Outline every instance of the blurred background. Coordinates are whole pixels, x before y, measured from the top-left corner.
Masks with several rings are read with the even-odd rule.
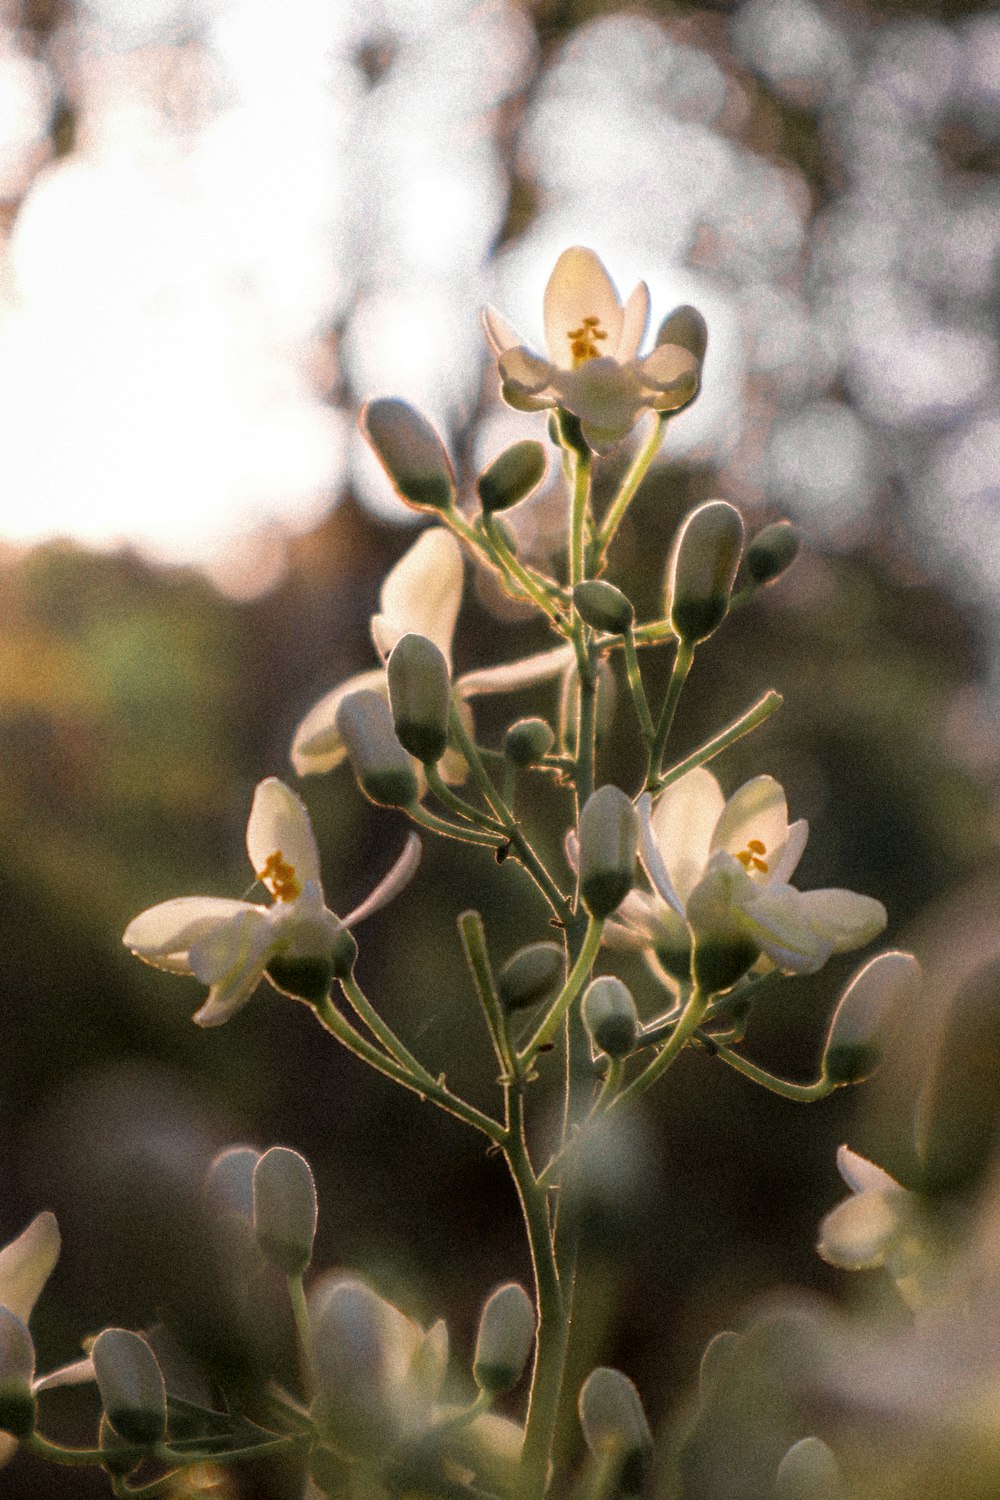
[[[4,0],[0,5],[0,827],[6,1045],[0,1055],[0,1243],[43,1207],[58,1212],[66,1250],[33,1323],[44,1366],[75,1356],[81,1338],[110,1322],[145,1327],[188,1278],[207,1280],[192,1195],[213,1152],[232,1141],[295,1146],[313,1161],[321,1194],[320,1263],[359,1269],[424,1321],[445,1313],[458,1351],[469,1350],[481,1299],[498,1280],[530,1275],[512,1191],[479,1141],[325,1044],[306,1011],[266,991],[220,1032],[190,1025],[200,987],[144,969],[120,949],[120,931],[138,910],[177,893],[242,894],[250,880],[242,839],[253,786],[266,773],[292,777],[286,754],[296,723],[324,690],[374,662],[367,629],[382,575],[416,534],[355,430],[365,395],[396,394],[422,406],[446,431],[463,483],[512,438],[543,435],[543,421],[502,408],[477,318],[488,299],[538,345],[543,286],[567,244],[596,248],[623,294],[646,278],[655,317],[693,301],[711,329],[702,397],[677,420],[616,544],[611,576],[628,582],[644,619],[658,615],[668,540],[689,505],[716,494],[740,506],[751,529],[786,514],[806,540],[796,568],[702,651],[675,730],[679,756],[771,685],[786,695],[783,713],[717,768],[727,790],[768,769],[814,828],[801,882],[863,889],[888,904],[890,943],[913,947],[932,970],[931,1000],[891,1078],[806,1111],[755,1090],[704,1055],[686,1058],[594,1184],[594,1232],[587,1265],[596,1344],[639,1382],[655,1426],[690,1389],[704,1343],[776,1284],[856,1296],[813,1252],[816,1222],[840,1195],[833,1150],[844,1139],[904,1176],[913,1170],[912,1108],[937,1010],[997,953],[1000,575],[1000,303],[1000,21],[990,4],[867,0],[623,5],[577,0]],[[358,977],[426,1062],[487,1106],[493,1099],[491,1055],[461,961],[453,916],[468,904],[486,911],[496,959],[548,930],[517,871],[429,845],[420,879],[364,932]],[[302,786],[320,834],[329,904],[346,912],[391,862],[406,832],[396,815],[366,806],[344,770]],[[840,959],[814,981],[787,981],[755,1015],[747,1050],[772,1068],[812,1077],[829,1009],[853,966]],[[547,644],[479,577],[468,590],[455,650],[460,670]],[[524,555],[549,562],[563,521],[551,490],[515,516]],[[569,806],[529,783],[524,809],[555,851]],[[605,764],[625,786],[635,771],[626,724],[608,729]],[[102,1494],[102,1478],[45,1473],[47,1495]],[[2,1476],[6,1494],[37,1495],[40,1472],[22,1457]],[[280,1473],[244,1477],[243,1494],[295,1494],[295,1479]],[[504,722],[488,704],[478,726],[493,744]],[[629,457],[623,450],[603,465],[607,491]],[[541,690],[516,711],[549,712]]]

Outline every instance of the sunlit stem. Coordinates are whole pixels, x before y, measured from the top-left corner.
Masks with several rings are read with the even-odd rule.
[[[659,784],[660,768],[665,746],[671,729],[678,701],[694,657],[694,646],[687,642],[678,640],[675,658],[663,706],[649,755],[645,786],[647,790],[655,790]]]
[[[522,1065],[528,1067],[541,1048],[552,1039],[560,1023],[581,990],[598,953],[603,925],[603,920],[591,917],[581,949],[568,975],[562,990],[532,1036],[519,1054]]]
[[[623,1060],[618,1058],[609,1058],[603,1083],[594,1106],[594,1113],[598,1114],[606,1108],[620,1087],[623,1071]]]
[[[496,849],[506,842],[505,835],[476,829],[470,826],[454,824],[431,813],[418,802],[414,802],[404,809],[412,820],[429,831],[470,844]]]
[[[563,628],[559,623],[559,612],[554,601],[561,597],[561,592],[546,579],[521,565],[501,540],[499,548],[491,535],[490,541],[470,524],[457,508],[441,512],[441,519],[494,570],[521,584],[516,591],[536,603],[549,617],[557,628]]]
[[[326,1030],[358,1057],[375,1069],[423,1098],[428,1099],[450,1114],[479,1130],[498,1145],[505,1139],[505,1128],[497,1121],[452,1093],[441,1082],[430,1079],[430,1075],[416,1077],[393,1058],[386,1056],[363,1037],[334,1006],[328,996],[324,1001],[314,1007],[317,1017]]]
[[[712,1054],[718,1057],[732,1068],[766,1089],[787,1099],[804,1103],[815,1102],[825,1098],[834,1091],[835,1086],[830,1080],[821,1077],[811,1084],[798,1084],[781,1078],[756,1065],[727,1047],[717,1042],[710,1036],[706,1036],[705,1040]]]
[[[479,1416],[490,1408],[494,1399],[487,1391],[480,1391],[472,1403],[467,1407],[451,1414],[434,1423],[429,1432],[430,1437],[439,1437],[460,1430],[473,1422]]]
[[[574,764],[574,783],[575,787],[577,824],[584,805],[594,789],[595,766],[598,681],[593,657],[585,647],[581,647],[578,660],[579,705],[576,729],[576,752]]]
[[[641,482],[660,447],[667,418],[662,414],[657,416],[646,441],[638,451],[623,479],[620,487],[605,516],[597,533],[593,550],[593,569],[597,571],[606,551],[618,528]]]
[[[590,454],[574,450],[570,553],[570,590],[585,578],[585,563],[584,544],[589,503],[592,462]]]
[[[429,764],[424,767],[428,785],[439,800],[453,812],[484,830],[506,837],[500,823],[456,794],[443,780],[437,766]]]
[[[115,1456],[99,1448],[72,1448],[53,1442],[36,1431],[20,1439],[21,1445],[27,1450],[48,1461],[64,1466],[90,1466],[99,1464]]]
[[[708,762],[739,739],[759,726],[782,706],[783,700],[781,693],[769,690],[749,709],[726,728],[687,757],[670,768],[660,776],[653,790],[661,789],[678,780],[689,771]]]
[[[416,1079],[426,1085],[435,1083],[433,1076],[410,1051],[379,1014],[367,997],[352,972],[340,980],[341,988],[351,1007],[393,1059]]]
[[[461,914],[458,923],[463,949],[486,1020],[493,1046],[504,1078],[513,1079],[516,1063],[511,1051],[505,1014],[496,986],[489,958],[483,921],[480,912],[470,910]]]
[[[642,680],[633,631],[629,629],[624,633],[623,642],[627,678],[633,702],[643,736],[648,747],[652,747],[656,732]]]
[[[696,987],[692,992],[669,1038],[656,1056],[638,1076],[618,1094],[609,1106],[609,1110],[614,1110],[632,1102],[646,1092],[669,1068],[698,1028],[706,1013],[711,997]]]
[[[515,592],[527,596],[546,614],[557,630],[565,635],[569,635],[569,626],[561,612],[554,603],[546,586],[527,568],[517,558],[508,546],[492,514],[484,511],[483,516],[486,534],[504,573],[520,586]]]
[[[313,1362],[311,1324],[304,1290],[302,1274],[287,1276],[287,1286],[295,1324],[303,1389],[307,1400],[311,1400],[316,1388],[315,1369]]]

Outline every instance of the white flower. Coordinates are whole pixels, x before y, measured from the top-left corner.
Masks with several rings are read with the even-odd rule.
[[[292,743],[291,758],[298,775],[321,773],[332,769],[346,757],[346,747],[336,722],[339,707],[346,697],[361,690],[374,690],[388,699],[388,685],[384,663],[400,637],[410,632],[429,638],[441,651],[450,669],[452,664],[452,639],[461,601],[463,569],[461,550],[452,534],[440,526],[425,531],[384,578],[380,595],[380,610],[371,619],[372,639],[384,665],[347,679],[319,700],[300,723]],[[572,660],[572,646],[564,646],[510,664],[466,674],[454,684],[460,699],[528,686],[559,674]],[[464,760],[447,751],[440,768],[445,780],[464,780]]]
[[[687,348],[664,342],[643,358],[637,357],[649,316],[649,292],[644,282],[635,287],[624,306],[600,259],[589,248],[573,247],[560,254],[544,293],[544,322],[548,360],[531,350],[502,315],[490,306],[483,310],[485,332],[497,356],[504,398],[517,409],[531,411],[560,406],[579,417],[586,442],[597,454],[609,452],[629,433],[643,410],[672,411],[684,406],[698,392],[699,362]]]
[[[403,852],[386,877],[360,906],[342,920],[324,905],[319,855],[307,810],[296,794],[274,776],[262,781],[256,789],[247,826],[246,844],[255,875],[274,897],[273,905],[205,896],[175,898],[143,912],[129,924],[122,942],[145,963],[173,972],[193,975],[209,986],[208,997],[193,1019],[203,1027],[222,1024],[248,1001],[265,973],[278,988],[303,998],[319,999],[332,975],[337,955],[343,952],[346,930],[386,904],[411,878],[420,859],[420,840],[412,833]]]
[[[850,1195],[839,1203],[821,1220],[817,1248],[822,1259],[844,1270],[866,1270],[884,1267],[893,1279],[899,1293],[913,1310],[920,1310],[938,1298],[947,1281],[942,1275],[941,1242],[923,1198],[906,1188],[879,1166],[843,1145],[837,1151],[837,1170],[850,1189]]]
[[[726,800],[713,774],[698,767],[668,787],[652,806],[648,795],[639,799],[641,834],[640,856],[655,892],[632,891],[621,905],[607,935],[612,942],[634,946],[675,942],[681,920],[698,936],[728,934],[757,948],[771,963],[788,972],[810,973],[819,969],[833,953],[851,950],[871,940],[884,928],[887,918],[884,907],[874,899],[838,888],[801,893],[788,883],[805,848],[809,827],[803,819],[789,825],[784,790],[771,776],[757,776]]]

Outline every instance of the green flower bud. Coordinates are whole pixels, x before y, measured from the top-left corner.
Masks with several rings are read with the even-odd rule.
[[[280,992],[292,998],[315,1004],[321,1002],[329,992],[333,974],[331,966],[325,957],[316,956],[292,957],[277,955],[268,964],[266,970],[267,977]]]
[[[32,1389],[35,1370],[35,1352],[30,1333],[25,1323],[6,1307],[0,1305],[0,1430],[20,1439],[29,1435],[35,1427],[36,1404]]]
[[[300,1277],[310,1264],[317,1220],[317,1203],[314,1179],[309,1164],[298,1152],[282,1147],[274,1147],[263,1154],[257,1164],[253,1180],[254,1231],[259,1248],[269,1260],[289,1277]]]
[[[447,745],[451,687],[448,665],[440,649],[426,637],[409,632],[396,643],[388,659],[387,672],[391,711],[397,738],[407,751],[426,764],[434,764],[440,759]]]
[[[446,450],[436,430],[424,416],[406,402],[396,398],[381,398],[365,404],[360,419],[361,428],[400,497],[415,509],[434,511],[448,510],[453,505],[456,491],[453,471]]]
[[[139,1446],[150,1447],[161,1441],[166,1433],[167,1410],[164,1380],[158,1362],[147,1342],[137,1334],[121,1328],[109,1328],[100,1333],[92,1346],[91,1355],[101,1399],[110,1424],[120,1437]]]
[[[250,1146],[232,1146],[222,1151],[214,1158],[207,1171],[204,1182],[204,1192],[214,1214],[238,1218],[253,1223],[253,1176],[261,1154]]]
[[[838,1465],[830,1448],[820,1438],[809,1436],[794,1444],[785,1455],[778,1468],[775,1484],[776,1500],[839,1500],[843,1493]]]
[[[393,1336],[399,1314],[362,1281],[346,1276],[321,1289],[318,1297],[311,1295],[313,1354],[317,1388],[312,1413],[321,1437],[339,1449],[355,1454],[384,1452],[398,1436],[400,1414],[391,1398],[392,1372],[403,1353]]]
[[[921,983],[921,966],[911,954],[888,951],[876,957],[860,970],[840,999],[832,1019],[823,1055],[822,1073],[832,1084],[841,1085],[861,1082],[873,1073],[881,1061],[884,1045],[893,1023],[916,1001]]]
[[[629,630],[634,620],[635,611],[631,602],[614,584],[601,580],[588,580],[575,586],[573,596],[577,611],[586,624],[597,630],[619,634]]]
[[[586,909],[594,918],[603,919],[613,912],[634,885],[638,838],[638,819],[634,806],[623,791],[608,783],[591,794],[580,815],[579,838],[580,892]]]
[[[389,706],[380,694],[372,690],[362,690],[345,698],[340,705],[336,717],[337,728],[345,744],[354,773],[364,793],[377,805],[405,807],[417,800],[418,782],[411,761],[395,734]]]
[[[800,541],[798,532],[791,522],[782,520],[765,527],[753,537],[747,548],[746,563],[748,573],[757,585],[763,585],[778,579],[791,565],[799,551]]]
[[[562,945],[549,941],[540,941],[521,948],[505,963],[498,976],[498,989],[501,1002],[507,1011],[529,1008],[561,988],[565,977],[565,959]]]
[[[733,886],[739,875],[723,865],[709,870],[691,893],[685,911],[694,936],[692,974],[696,984],[705,994],[716,994],[731,988],[753,965],[760,955],[760,948],[741,924],[733,904]]]
[[[618,978],[611,976],[601,976],[592,981],[585,992],[582,1001],[582,1018],[587,1031],[596,1049],[614,1059],[625,1057],[633,1050],[639,1030],[639,1017],[633,996],[627,986]]]
[[[511,1282],[498,1287],[487,1300],[481,1314],[472,1374],[480,1390],[492,1395],[501,1394],[511,1389],[521,1377],[534,1344],[536,1329],[536,1316],[534,1304],[519,1284]]]
[[[534,440],[524,440],[516,443],[498,456],[477,479],[477,489],[483,510],[490,513],[508,509],[526,498],[543,479],[546,468],[545,451],[541,443]]]
[[[656,345],[673,344],[686,349],[692,354],[701,366],[704,360],[708,339],[708,329],[704,317],[692,305],[682,305],[666,316],[660,326],[656,339]]]
[[[504,754],[514,765],[523,768],[537,764],[552,748],[555,736],[551,726],[543,719],[535,717],[520,720],[510,726],[506,733],[504,743]]]
[[[744,528],[739,512],[725,501],[713,500],[703,504],[690,513],[682,525],[673,546],[667,581],[667,606],[672,627],[681,641],[688,645],[695,645],[709,637],[726,616],[743,545]]]
[[[550,419],[549,430],[554,442],[565,449],[573,451],[585,458],[590,458],[590,450],[583,436],[580,419],[570,412],[562,408],[557,408]]]
[[[578,1402],[579,1417],[588,1449],[597,1459],[618,1458],[622,1465],[619,1478],[619,1494],[635,1495],[640,1492],[653,1450],[652,1436],[639,1394],[633,1382],[620,1371],[607,1367],[598,1367],[588,1376],[581,1389]]]

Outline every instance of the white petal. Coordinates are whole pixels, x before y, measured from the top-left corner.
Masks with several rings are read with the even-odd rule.
[[[443,652],[450,669],[452,639],[461,601],[463,566],[460,546],[450,532],[440,526],[424,532],[386,576],[380,594],[381,612],[372,618],[371,629],[376,647],[384,659],[403,635],[412,632],[427,637]]]
[[[466,673],[457,679],[455,686],[460,697],[467,699],[475,696],[499,694],[535,685],[559,676],[574,659],[573,646],[568,644],[518,660]]]
[[[577,416],[586,427],[592,429],[599,442],[606,448],[622,440],[635,424],[646,403],[641,386],[632,366],[620,366],[611,358],[594,358],[575,370],[560,371],[552,386],[558,393],[560,404]]]
[[[496,309],[488,305],[483,307],[481,315],[484,329],[488,341],[495,354],[499,356],[509,349],[524,345],[524,341],[512,324]]]
[[[386,875],[357,907],[343,919],[344,926],[353,926],[388,904],[412,879],[419,865],[422,852],[421,840],[415,832],[410,832],[402,852]]]
[[[250,968],[264,969],[260,959],[272,942],[276,925],[270,916],[270,909],[244,902],[238,914],[225,924],[218,925],[190,948],[191,972],[203,983],[210,985],[228,984],[239,973]]]
[[[685,905],[674,887],[669,870],[662,856],[652,825],[650,793],[643,793],[636,804],[640,831],[639,856],[648,877],[662,900],[681,917],[685,917]]]
[[[604,924],[601,937],[602,944],[616,951],[641,952],[649,947],[651,939],[649,935],[621,921],[616,918],[607,919]]]
[[[712,845],[712,835],[725,806],[725,800],[718,782],[712,773],[702,766],[689,772],[668,786],[657,799],[652,816],[652,827],[656,842],[678,895],[684,903],[706,868]]]
[[[816,929],[801,905],[801,894],[791,886],[772,884],[759,889],[740,903],[742,913],[755,940],[766,955],[779,967],[788,972],[806,974],[815,972],[824,965],[833,950],[831,940]]]
[[[92,1359],[87,1357],[58,1368],[34,1381],[33,1388],[36,1393],[60,1387],[87,1383],[96,1379]]]
[[[640,282],[629,296],[624,307],[623,324],[618,346],[613,352],[620,363],[634,360],[645,334],[648,322],[650,306],[649,292],[645,282]]]
[[[273,895],[283,895],[284,880],[264,873],[269,861],[274,866],[287,867],[292,873],[284,877],[291,883],[290,897],[297,896],[308,881],[321,885],[320,857],[308,812],[300,797],[275,776],[260,782],[255,791],[246,831],[246,845],[252,867]]]
[[[626,924],[633,936],[640,938],[643,945],[653,941],[657,930],[657,914],[663,910],[663,903],[658,897],[644,891],[634,889],[626,895],[615,912],[616,925]],[[608,922],[605,927],[604,934],[607,939]]]
[[[789,883],[797,867],[808,840],[809,826],[807,820],[798,820],[789,826],[787,837],[783,846],[772,858],[768,860],[770,880],[779,883]]]
[[[193,1016],[195,1023],[203,1027],[220,1026],[249,1001],[263,978],[265,969],[273,950],[271,924],[265,921],[263,926],[247,923],[242,924],[231,967],[218,982],[212,984],[205,1002]],[[217,951],[211,955],[205,954],[206,961],[221,959],[221,954]]]
[[[635,368],[644,386],[659,393],[676,395],[686,401],[693,395],[697,387],[699,368],[698,363],[693,354],[677,345],[663,344],[654,349],[648,356],[636,362]]]
[[[875,1163],[855,1152],[845,1145],[838,1147],[836,1158],[837,1171],[853,1193],[892,1190],[905,1191],[897,1181],[886,1171]]]
[[[17,1238],[0,1250],[0,1305],[6,1307],[26,1325],[35,1304],[58,1259],[61,1241],[56,1218],[51,1212],[42,1212],[35,1217]]]
[[[883,931],[887,923],[887,913],[885,907],[875,899],[846,890],[833,888],[800,893],[801,909],[814,930],[830,942],[833,952],[850,951],[871,941]]]
[[[323,773],[332,769],[346,757],[346,748],[336,724],[337,711],[344,698],[356,692],[367,690],[378,691],[388,698],[387,679],[383,668],[378,668],[352,676],[325,695],[317,702],[298,726],[291,746],[291,761],[298,775]]]
[[[498,365],[502,380],[527,396],[539,396],[550,388],[555,371],[551,363],[538,356],[525,346],[521,345],[505,351],[500,355]]]
[[[778,854],[787,841],[789,831],[785,794],[779,783],[770,776],[763,775],[754,778],[740,787],[726,803],[711,840],[712,849],[725,849],[735,857],[748,850],[751,840],[764,844],[764,852],[760,857],[764,863]],[[771,870],[762,871],[752,866],[747,871],[756,882],[765,883],[774,878]]]
[[[593,251],[582,247],[573,247],[561,253],[547,284],[544,296],[544,323],[547,346],[551,358],[561,369],[571,369],[573,365],[572,341],[568,335],[579,327],[585,318],[597,318],[600,331],[608,336],[599,343],[610,352],[620,346],[624,319],[622,306],[616,290],[601,261]]]
[[[822,1258],[839,1267],[850,1270],[870,1269],[881,1266],[906,1227],[910,1210],[909,1196],[897,1190],[893,1192],[874,1190],[846,1199],[835,1207],[823,1220],[820,1227],[817,1249]]]
[[[217,928],[228,924],[247,906],[246,902],[225,898],[197,896],[176,898],[159,904],[138,915],[126,928],[122,941],[136,956],[153,966],[173,972],[192,973],[187,954],[190,948]]]

